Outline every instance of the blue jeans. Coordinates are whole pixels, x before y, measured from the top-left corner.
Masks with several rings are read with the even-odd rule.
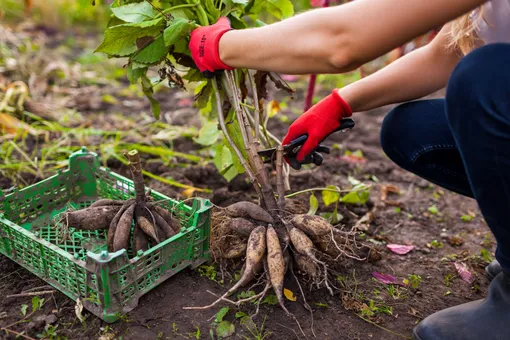
[[[381,132],[381,144],[388,157],[401,167],[440,186],[476,200],[487,223],[497,241],[496,258],[505,270],[510,273],[510,66],[510,44],[492,44],[477,49],[462,59],[454,70],[449,80],[445,99],[415,101],[400,105],[391,111],[385,118]]]

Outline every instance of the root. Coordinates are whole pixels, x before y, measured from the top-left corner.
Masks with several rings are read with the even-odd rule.
[[[300,283],[294,272],[293,267],[291,262],[290,266],[290,270],[291,274],[298,286],[302,297],[303,299],[303,304],[305,308],[306,309],[310,312],[311,324],[311,330],[314,337],[316,337],[316,335],[314,331],[314,322],[313,311],[306,299],[304,292]]]
[[[62,221],[64,221],[66,227],[72,227],[77,229],[86,230],[94,230],[107,229],[120,207],[116,206],[101,206],[99,207],[87,208],[75,211],[65,212],[62,217]]]
[[[89,206],[89,208],[97,207],[102,206],[122,206],[125,202],[126,201],[120,200],[104,199],[100,199]]]
[[[122,249],[128,249],[134,212],[136,206],[135,202],[126,209],[119,220],[118,224],[117,224],[113,239],[113,251],[118,251]]]
[[[112,220],[109,227],[107,235],[107,245],[108,251],[112,252],[113,250],[113,245],[115,233],[118,225],[118,223],[123,214],[130,206],[134,204],[134,199],[132,199],[124,202],[124,203],[115,216]]]

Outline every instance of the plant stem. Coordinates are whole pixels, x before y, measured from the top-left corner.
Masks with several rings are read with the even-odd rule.
[[[285,197],[288,198],[302,194],[309,193],[307,192],[322,191],[327,191],[341,193],[345,193],[356,192],[366,190],[371,188],[371,185],[368,185],[361,188],[354,190],[347,190],[349,189],[344,190],[340,190],[329,188],[322,188],[320,187],[316,188],[312,188],[303,190],[286,195]]]
[[[255,123],[254,121],[255,129],[255,140],[259,141],[260,135],[260,117],[262,113],[260,106],[256,84],[254,78],[248,70],[247,72],[249,80],[251,85],[254,104],[256,110],[255,111]]]
[[[228,143],[237,156],[241,164],[245,170],[253,185],[260,198],[262,195],[258,181],[258,180],[245,160],[243,155],[229,134],[225,123],[224,114],[222,108],[221,96],[218,87],[216,79],[212,78],[212,83],[213,89],[215,92],[218,110],[218,118],[219,124]]]
[[[233,105],[237,115],[238,121],[242,134],[248,156],[248,160],[255,170],[255,175],[259,181],[261,187],[263,203],[265,203],[265,208],[270,212],[276,213],[278,209],[274,193],[269,181],[268,175],[264,166],[262,159],[258,154],[259,141],[253,139],[253,137],[248,120],[244,111],[239,103],[241,97],[235,83],[234,76],[232,71],[225,71],[225,78],[232,91],[231,102]]]
[[[178,5],[165,9],[161,11],[162,14],[166,14],[167,13],[178,9],[194,7],[198,6],[198,4],[196,3],[194,4],[184,4]]]
[[[145,202],[145,188],[143,176],[141,167],[139,154],[137,150],[130,150],[127,154],[130,164],[130,168],[133,179],[136,196],[136,202]]]
[[[278,145],[276,149],[276,183],[278,198],[277,204],[280,209],[283,210],[285,209],[285,192],[283,174],[283,145]]]

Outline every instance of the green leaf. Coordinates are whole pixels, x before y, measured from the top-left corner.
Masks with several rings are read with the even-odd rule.
[[[213,161],[215,165],[220,173],[226,180],[230,182],[233,178],[239,174],[234,164],[234,160],[231,152],[229,147],[223,144],[218,144],[215,148],[215,155]]]
[[[140,78],[141,76],[146,74],[147,70],[147,67],[143,68],[133,68],[133,66],[131,62],[127,67],[126,74],[127,72],[127,77],[131,84],[135,84]]]
[[[218,322],[222,322],[224,318],[229,311],[231,309],[228,307],[222,307],[218,312],[215,317],[215,322],[220,323]]]
[[[268,0],[266,10],[271,14],[277,18],[281,20],[282,19],[290,17],[294,15],[294,8],[292,2],[289,0]]]
[[[229,337],[235,333],[235,325],[232,323],[228,321],[221,321],[216,328],[216,335],[221,338]]]
[[[133,23],[139,23],[143,21],[150,20],[158,14],[148,2],[142,2],[140,3],[133,3],[118,7],[112,7],[111,9],[114,15],[118,18],[126,22]]]
[[[205,146],[208,146],[213,144],[218,140],[219,136],[219,132],[217,122],[212,121],[204,123],[199,132],[199,133],[198,137],[193,139],[195,143]]]
[[[325,205],[328,206],[331,204],[336,203],[339,199],[340,197],[338,192],[331,191],[327,190],[323,190],[325,191],[322,191],[322,198]],[[333,185],[330,185],[326,187],[329,189],[335,190],[339,190],[339,188]]]
[[[188,36],[191,31],[194,25],[187,20],[182,18],[177,18],[172,21],[171,25],[166,28],[164,32],[164,38],[165,46],[170,46],[175,44],[179,40],[183,37]]]
[[[353,188],[353,191],[343,196],[340,200],[340,202],[348,204],[365,204],[368,200],[370,196],[370,191],[367,189],[363,190],[364,184],[359,184]]]
[[[134,60],[140,63],[147,64],[152,64],[160,62],[164,59],[168,52],[168,50],[164,43],[163,36],[161,36],[145,47],[139,52],[133,56],[132,60]]]
[[[102,52],[114,56],[126,56],[136,52],[137,48],[136,43],[137,39],[143,37],[156,35],[162,27],[163,23],[162,18],[135,24],[132,23],[119,25],[108,28],[105,32],[104,39],[100,45],[97,48],[95,52]]]
[[[38,310],[43,306],[45,299],[43,298],[39,298],[38,296],[34,296],[31,301],[32,303],[32,312],[34,312]]]
[[[465,222],[469,222],[473,220],[474,216],[472,215],[462,215],[461,218],[461,220]]]
[[[319,205],[318,201],[315,195],[313,194],[311,194],[310,199],[310,206],[309,210],[307,214],[310,215],[315,215],[318,209]]]
[[[430,213],[435,215],[439,213],[439,211],[436,205],[433,205],[429,207],[428,210]]]
[[[21,307],[21,313],[24,317],[26,315],[28,307],[28,305],[24,304],[22,304]]]
[[[261,302],[263,304],[276,305],[278,304],[278,300],[276,296],[277,295],[272,294],[268,294]]]
[[[236,312],[235,316],[237,319],[242,318],[247,316],[249,315],[243,312]],[[249,297],[251,297],[250,295]],[[239,297],[239,294],[238,295]]]

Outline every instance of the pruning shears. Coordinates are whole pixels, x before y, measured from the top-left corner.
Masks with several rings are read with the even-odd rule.
[[[330,148],[320,143],[315,150],[305,157],[303,161],[299,162],[296,157],[300,149],[308,138],[308,135],[304,134],[293,140],[288,144],[283,146],[284,157],[285,157],[292,168],[299,170],[303,164],[309,164],[322,165],[324,159],[322,154],[330,154]],[[264,163],[269,163],[273,164],[276,158],[276,147],[274,148],[267,149],[257,152],[263,159]],[[343,132],[352,129],[355,125],[355,121],[349,118],[342,119],[338,128],[329,134],[326,138],[333,133],[339,131]]]

